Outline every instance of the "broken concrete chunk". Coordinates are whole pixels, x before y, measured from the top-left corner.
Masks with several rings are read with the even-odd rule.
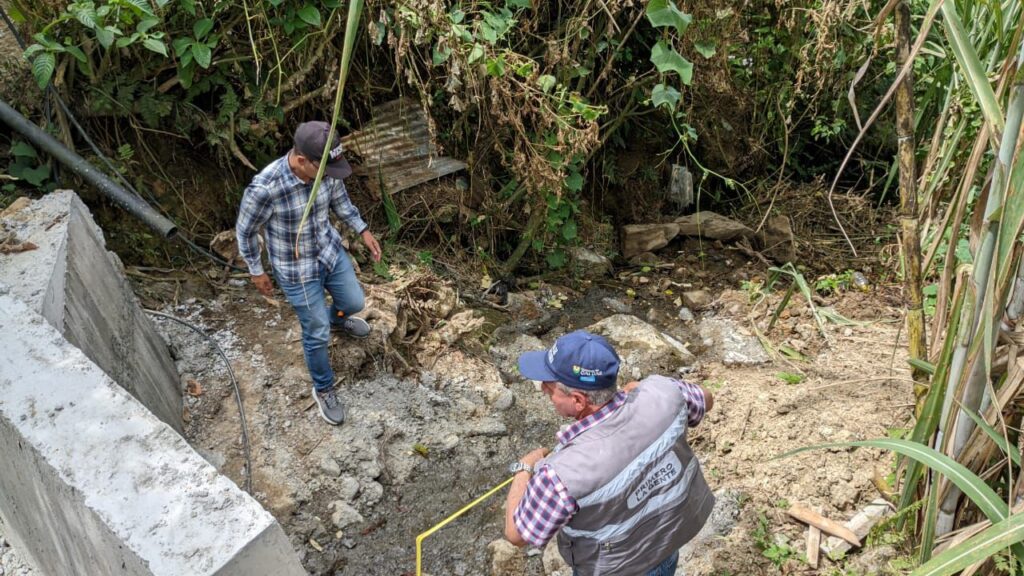
[[[885,500],[880,498],[873,501],[860,511],[849,521],[844,525],[860,539],[866,538],[871,529],[882,519],[891,514],[891,505]],[[853,547],[840,538],[830,537],[821,544],[821,551],[828,556],[833,556],[845,554]]]
[[[754,336],[744,334],[736,323],[726,318],[717,318],[705,318],[700,324],[698,330],[700,337],[706,346],[727,366],[742,365],[757,365],[769,362],[770,358],[759,340]]]
[[[341,479],[338,491],[338,495],[342,501],[351,502],[357,495],[360,489],[360,485],[357,479],[351,476],[345,476]]]
[[[333,525],[339,529],[343,529],[353,524],[358,524],[364,522],[364,519],[358,511],[348,503],[339,500],[331,503],[328,508],[334,509],[331,517]]]
[[[694,214],[677,218],[674,222],[679,225],[679,234],[689,236],[697,236],[709,239],[726,241],[751,237],[755,234],[749,227],[739,222],[710,211],[702,211]]]
[[[319,468],[324,475],[333,478],[339,476],[341,473],[341,468],[337,461],[333,458],[329,457],[324,457],[319,464]]]

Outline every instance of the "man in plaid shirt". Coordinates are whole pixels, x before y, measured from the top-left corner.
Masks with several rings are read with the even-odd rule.
[[[298,317],[301,326],[304,356],[313,382],[313,394],[324,420],[333,425],[342,423],[345,416],[344,405],[334,392],[334,374],[330,364],[328,350],[331,331],[338,331],[356,338],[366,338],[371,331],[366,321],[352,315],[364,309],[364,295],[340,236],[329,220],[329,212],[333,211],[344,224],[360,236],[375,262],[381,259],[381,247],[349,198],[343,181],[352,171],[342,152],[340,140],[325,122],[302,123],[295,132],[293,148],[284,156],[274,161],[255,176],[243,195],[236,227],[239,250],[249,269],[255,288],[266,297],[271,296],[273,288],[269,275],[264,271],[257,236],[261,227],[265,228],[266,243],[275,278]],[[300,225],[325,148],[329,149],[325,174],[306,222],[300,231]],[[332,304],[326,305],[325,291],[331,294]]]
[[[507,498],[505,536],[512,544],[541,547],[558,535],[560,551],[577,576],[600,574],[663,576],[675,574],[679,547],[694,536],[707,519],[714,501],[685,439],[687,428],[698,425],[713,404],[712,394],[700,386],[655,375],[615,391],[619,359],[613,348],[600,336],[578,331],[559,338],[550,350],[523,354],[518,361],[521,374],[539,382],[558,414],[576,419],[558,434],[555,453],[541,447],[527,454],[510,468],[516,474]]]

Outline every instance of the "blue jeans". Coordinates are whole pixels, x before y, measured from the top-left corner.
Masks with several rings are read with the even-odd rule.
[[[305,360],[315,387],[319,391],[326,391],[332,388],[334,381],[334,374],[330,364],[328,348],[330,341],[330,329],[332,324],[340,324],[342,317],[362,311],[364,304],[364,293],[357,279],[349,256],[342,249],[332,270],[328,271],[324,265],[320,263],[318,278],[292,284],[283,283],[278,278],[278,283],[297,315],[302,329],[302,342]],[[333,303],[328,307],[325,296],[325,289],[332,297]]]
[[[679,555],[677,550],[658,565],[647,572],[645,576],[674,576],[676,573]],[[576,576],[576,571],[574,571],[574,576]]]

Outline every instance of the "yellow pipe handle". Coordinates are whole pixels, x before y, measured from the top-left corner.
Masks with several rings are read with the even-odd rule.
[[[452,521],[508,485],[513,481],[514,476],[512,476],[480,497],[446,518],[441,522],[416,537],[416,576],[422,576],[422,544],[423,540]]]

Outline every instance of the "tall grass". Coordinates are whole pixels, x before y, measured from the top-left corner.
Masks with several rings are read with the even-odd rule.
[[[1021,498],[1020,459],[1015,446],[1022,416],[1012,406],[1024,392],[1024,364],[1017,325],[1024,307],[1020,263],[1024,225],[1024,155],[1021,151],[1021,119],[1024,112],[1024,47],[1020,0],[998,2],[935,0],[928,7],[940,9],[935,28],[918,30],[918,43],[924,46],[913,69],[926,86],[916,90],[918,141],[924,143],[923,169],[913,192],[923,209],[917,223],[921,232],[925,278],[938,284],[929,361],[936,366],[930,385],[920,400],[911,442],[930,446],[980,479],[988,480],[1001,502],[1004,516],[991,516],[991,502],[980,501],[975,492],[965,499],[962,483],[931,465],[927,470],[919,460],[904,461],[901,505],[905,508],[924,498],[917,528],[922,574],[951,574],[969,567],[986,569],[990,555],[1024,539],[1024,520],[1016,516]],[[959,528],[981,518],[983,513],[993,525],[932,559],[935,543]],[[1013,550],[1024,561],[1024,547]]]

